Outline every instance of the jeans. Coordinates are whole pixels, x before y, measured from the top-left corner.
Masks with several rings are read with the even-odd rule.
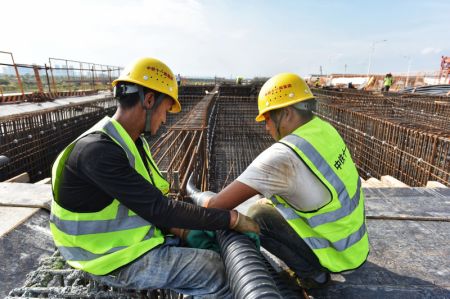
[[[153,249],[131,263],[120,268],[107,275],[101,276],[90,275],[96,280],[104,284],[114,287],[137,290],[150,289],[170,289],[182,294],[194,296],[191,298],[232,298],[228,285],[223,263],[219,254],[209,250],[180,247],[173,245],[175,239],[170,239],[165,244]]]
[[[301,238],[273,206],[266,204],[256,204],[249,208],[247,215],[255,220],[259,224],[261,231],[260,238],[261,244],[264,248],[287,264],[300,278],[313,278],[324,272],[328,272],[320,263],[317,257],[306,243]]]

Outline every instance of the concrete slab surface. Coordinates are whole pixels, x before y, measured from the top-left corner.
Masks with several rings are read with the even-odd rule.
[[[367,224],[371,248],[367,262],[357,270],[347,273],[333,274],[331,284],[325,289],[307,291],[314,298],[406,298],[410,299],[421,298],[450,298],[450,188],[437,189],[421,188],[371,188],[365,189]],[[48,229],[48,212],[41,210],[12,232],[0,239],[0,277],[1,289],[21,286],[20,281],[11,277],[23,277],[36,266],[38,257],[50,255],[54,249]],[[416,217],[426,217],[426,220],[420,220]],[[404,218],[395,218],[400,214]],[[249,203],[240,208],[247,208]]]
[[[37,268],[41,258],[50,256],[55,250],[54,244],[50,232],[48,223],[49,213],[42,209],[38,209],[38,211],[10,233],[0,237],[0,298],[5,298],[11,289],[22,286],[24,284],[27,274]]]
[[[40,207],[44,208],[49,209],[52,198],[51,184],[40,184],[18,183],[0,182],[0,206],[7,206],[30,207]]]
[[[33,215],[33,214],[39,210],[38,208],[11,207],[4,207],[0,206],[0,239],[4,235],[13,230],[19,225],[25,221]]]
[[[316,290],[308,292],[316,298],[404,298],[412,299],[433,298],[450,298],[450,188],[435,189],[423,188],[365,188],[367,224],[371,249],[367,262],[361,267],[353,272],[332,275],[332,284],[324,290]],[[406,219],[393,220],[388,218],[400,215]],[[427,221],[422,221],[415,218],[427,216]],[[374,220],[370,217],[380,217]],[[412,220],[407,220],[409,216]]]
[[[9,116],[17,114],[34,112],[37,111],[52,108],[59,107],[70,104],[79,104],[104,98],[108,97],[108,98],[112,97],[110,92],[106,92],[100,94],[88,96],[79,96],[60,98],[53,100],[55,101],[41,102],[39,103],[27,102],[15,104],[0,105],[0,117],[5,116]]]

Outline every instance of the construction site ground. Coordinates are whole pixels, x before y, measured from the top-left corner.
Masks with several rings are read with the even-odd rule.
[[[359,269],[349,273],[333,274],[331,285],[324,290],[312,290],[307,293],[315,298],[450,298],[450,188],[398,188],[364,188],[366,199],[366,212],[371,248],[367,262]],[[17,207],[0,207],[0,213],[2,221],[0,244],[0,297],[5,297],[11,289],[22,286],[28,273],[37,268],[40,259],[52,255],[55,250],[48,226],[49,212],[42,208],[25,208]],[[3,205],[7,205],[14,201],[27,202],[32,205],[47,205],[51,197],[50,184],[40,185],[21,183],[0,183],[0,197]],[[239,208],[244,212],[251,203],[250,201]],[[4,223],[8,220],[8,228]]]

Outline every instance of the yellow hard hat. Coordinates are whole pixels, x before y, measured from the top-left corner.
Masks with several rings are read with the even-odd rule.
[[[116,86],[120,82],[125,82],[134,83],[168,95],[175,101],[169,112],[176,113],[181,112],[181,105],[178,99],[178,87],[176,79],[170,68],[162,62],[154,58],[140,58],[133,63],[127,66],[119,78],[112,82],[112,87]]]
[[[305,81],[298,75],[291,73],[281,73],[270,78],[262,87],[259,93],[258,100],[258,107],[259,113],[256,119],[257,123],[265,120],[263,114],[269,111],[289,106],[298,102],[309,100],[315,98]]]

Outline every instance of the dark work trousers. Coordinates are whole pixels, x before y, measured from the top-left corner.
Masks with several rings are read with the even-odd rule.
[[[252,218],[259,224],[261,232],[260,237],[261,245],[271,253],[279,258],[284,262],[301,278],[315,277],[322,272],[328,272],[320,263],[316,256],[305,242],[300,237],[281,215],[273,206],[266,204],[256,204],[251,206],[248,212],[248,216]]]

